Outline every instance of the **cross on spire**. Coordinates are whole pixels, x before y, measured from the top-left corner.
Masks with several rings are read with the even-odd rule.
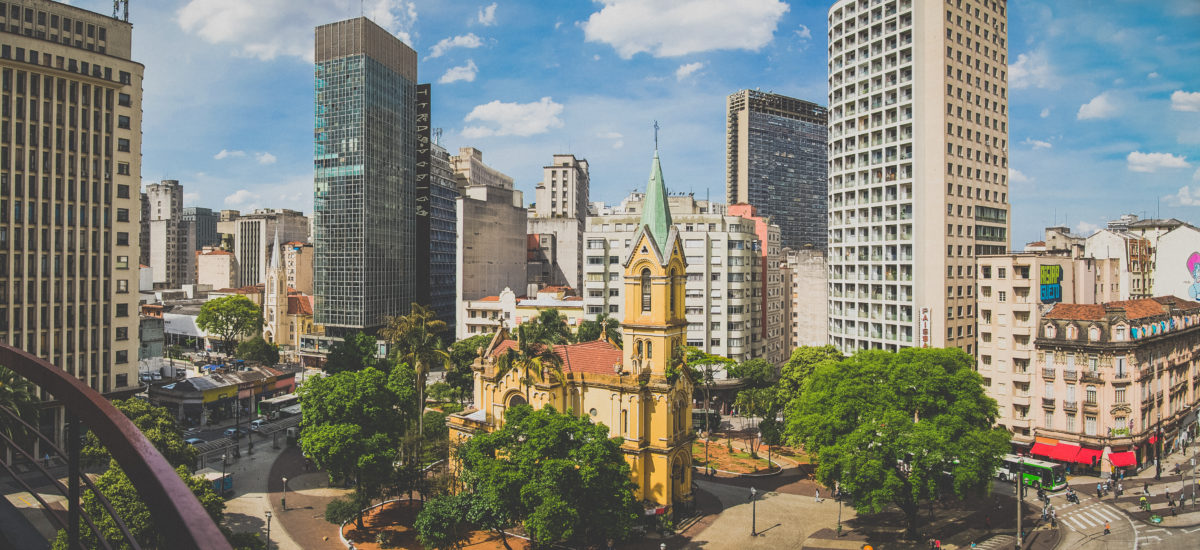
[[[653,128],[654,128],[655,151],[659,150],[658,149],[658,132],[660,127],[656,120],[654,120]]]

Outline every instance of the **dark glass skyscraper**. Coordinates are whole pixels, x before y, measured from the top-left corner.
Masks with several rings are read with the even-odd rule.
[[[444,321],[453,329],[456,325],[456,199],[458,195],[455,179],[447,151],[439,145],[433,144],[431,154],[429,273],[430,277],[430,303],[438,318]]]
[[[752,90],[743,90],[727,97],[727,200],[731,203],[747,203],[755,206],[760,216],[768,216],[781,230],[782,246],[798,249],[808,246],[824,250],[827,243],[827,110],[817,104],[780,95]]]
[[[417,52],[368,19],[361,17],[317,27],[315,35],[314,206],[314,261],[315,323],[326,326],[327,333],[337,336],[352,330],[374,330],[382,325],[386,316],[407,313],[415,297],[412,269],[417,257],[417,247],[427,244],[414,242],[415,222],[416,151],[415,102],[417,75]]]

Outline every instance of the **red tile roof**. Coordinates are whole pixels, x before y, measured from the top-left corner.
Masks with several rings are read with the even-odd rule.
[[[574,344],[554,346],[554,352],[562,359],[564,373],[614,374],[614,365],[623,363],[622,350],[604,339]],[[495,346],[491,353],[491,357],[497,357],[508,349],[515,348],[517,344],[516,340],[506,339]]]
[[[478,299],[473,301],[484,302],[498,302],[499,300],[499,296],[489,296]]]
[[[1132,320],[1158,316],[1168,313],[1168,308],[1173,307],[1180,310],[1189,311],[1200,309],[1200,303],[1181,299],[1173,296],[1140,299],[1111,302],[1104,304],[1071,304],[1061,303],[1057,304],[1044,317],[1048,319],[1073,320],[1101,320],[1105,318],[1107,309],[1119,308],[1123,310],[1126,318]]]
[[[1166,313],[1167,309],[1160,303],[1152,299],[1138,299],[1106,303],[1107,307],[1115,307],[1124,308],[1126,319],[1137,319],[1162,315]]]
[[[288,297],[288,315],[313,315],[314,309],[314,297],[306,295],[292,295]]]
[[[1105,318],[1105,306],[1098,304],[1080,304],[1058,303],[1043,317],[1047,319],[1078,320],[1100,320]]]

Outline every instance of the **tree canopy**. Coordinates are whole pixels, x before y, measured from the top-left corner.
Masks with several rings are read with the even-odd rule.
[[[610,539],[625,540],[640,514],[634,494],[635,487],[620,447],[620,438],[608,438],[608,428],[601,424],[593,424],[589,418],[559,413],[549,406],[536,411],[526,404],[506,409],[504,426],[495,432],[476,434],[459,448],[464,490],[460,496],[450,495],[438,497],[418,516],[417,527],[422,540],[439,541],[440,547],[451,547],[460,526],[453,524],[432,526],[432,519],[463,513],[477,527],[499,531],[519,522],[536,545],[551,544],[577,545]]]
[[[260,329],[262,322],[262,311],[255,303],[245,296],[241,295],[232,295],[210,300],[204,303],[196,319],[196,325],[201,329],[209,333],[218,335],[224,343],[227,351],[232,352],[239,336],[253,334]]]
[[[494,335],[490,334],[479,334],[458,341],[451,345],[449,350],[450,360],[447,370],[445,381],[451,386],[461,391],[463,395],[469,396],[473,394],[474,375],[473,370],[473,363],[480,356],[480,352],[489,344]]]
[[[916,535],[920,503],[950,493],[962,497],[986,494],[1001,457],[1008,450],[1009,432],[993,427],[997,411],[996,402],[985,394],[981,377],[973,369],[973,359],[959,349],[906,349],[898,352],[862,351],[842,361],[821,360],[804,380],[800,393],[787,403],[786,437],[792,444],[803,444],[809,453],[819,457],[817,479],[828,486],[836,482],[855,495],[854,505],[859,514],[876,513],[891,505],[899,507],[908,517],[910,535]]]
[[[562,382],[564,378],[562,359],[552,349],[551,343],[535,322],[516,326],[516,346],[507,349],[496,359],[497,377],[501,377],[513,370],[518,371],[526,391],[526,400],[529,400],[529,388],[537,382],[543,380],[547,373]]]
[[[571,343],[575,340],[575,336],[567,325],[565,317],[555,308],[550,308],[541,311],[533,321],[537,326],[541,341],[551,344],[567,344]]]
[[[804,381],[815,369],[820,364],[827,361],[836,362],[845,358],[836,347],[828,345],[819,347],[807,346],[796,348],[789,359],[782,368],[780,378],[776,386],[780,394],[789,398],[798,394],[803,386]]]
[[[255,336],[238,344],[237,349],[237,356],[242,359],[261,363],[269,366],[277,364],[280,358],[279,347],[273,343],[267,342],[262,336]]]
[[[196,461],[196,449],[185,442],[176,420],[167,409],[137,398],[130,398],[123,400],[113,400],[113,405],[130,419],[172,466],[192,469]],[[107,450],[93,433],[87,432],[81,451],[81,456],[85,464],[95,465],[108,463],[110,456]]]
[[[424,411],[426,381],[430,368],[436,366],[446,367],[450,359],[449,353],[442,347],[441,334],[447,330],[445,322],[437,319],[431,309],[414,302],[408,315],[394,317],[389,317],[382,333],[392,347],[394,358],[413,367],[416,375],[417,400],[419,411]],[[418,415],[418,434],[423,433],[424,427],[422,418]]]
[[[376,366],[377,362],[376,356],[378,351],[375,338],[368,334],[361,332],[355,332],[345,337],[342,342],[336,342],[331,346],[326,358],[324,369],[326,373],[332,374],[349,371],[358,371]]]
[[[30,425],[37,426],[38,402],[35,385],[24,377],[7,368],[0,366],[0,405],[10,410],[19,418]],[[21,424],[7,414],[0,413],[0,433],[17,443],[22,443],[31,436]]]
[[[618,347],[622,347],[622,338],[620,330],[620,323],[614,318],[607,313],[598,313],[595,320],[586,320],[579,324],[576,335],[576,341],[581,342],[586,342],[598,340],[602,335],[607,339],[611,341]]]

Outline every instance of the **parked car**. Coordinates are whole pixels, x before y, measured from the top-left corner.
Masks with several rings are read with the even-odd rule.
[[[190,438],[185,440],[186,443],[193,446],[205,443],[205,440],[198,438]]]
[[[244,428],[236,428],[232,427],[228,428],[224,431],[224,437],[231,437],[235,438],[245,435],[249,432]]]

